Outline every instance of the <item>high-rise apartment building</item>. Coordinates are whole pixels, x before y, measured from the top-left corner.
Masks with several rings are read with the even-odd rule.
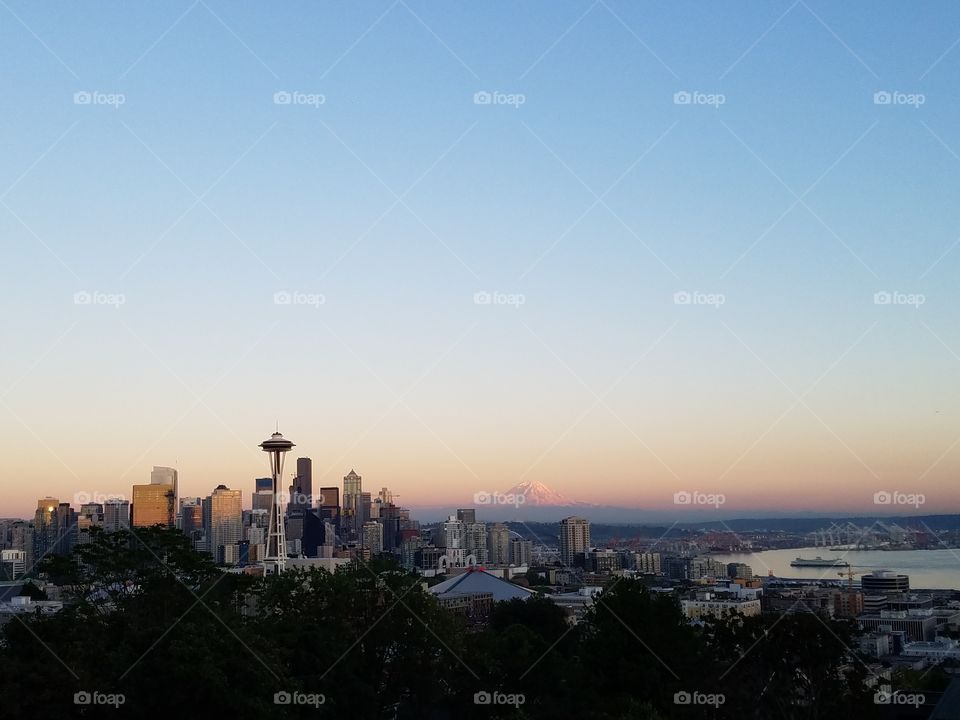
[[[560,521],[560,553],[562,565],[569,567],[573,565],[578,553],[585,553],[590,547],[590,522],[582,517],[571,516]]]
[[[635,553],[635,570],[643,574],[661,575],[661,558],[660,553],[653,553],[648,552],[644,553]]]
[[[532,541],[514,537],[510,539],[509,548],[509,564],[516,566],[529,566],[532,561],[532,553],[533,545]]]
[[[473,556],[474,562],[478,565],[485,565],[487,561],[487,526],[483,523],[471,522],[473,523],[464,523],[464,547],[467,556]]]
[[[488,562],[493,565],[508,565],[510,562],[510,531],[508,527],[502,523],[495,523],[488,528],[487,536],[488,556]]]
[[[456,516],[449,516],[448,520],[443,523],[441,530],[441,535],[439,539],[438,546],[450,549],[453,548],[465,548],[465,535],[466,529],[464,523],[456,518]]]

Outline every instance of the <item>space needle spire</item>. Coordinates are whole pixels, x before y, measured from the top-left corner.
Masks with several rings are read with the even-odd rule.
[[[264,452],[269,453],[272,476],[272,497],[265,557],[263,558],[264,574],[281,574],[285,569],[287,559],[283,504],[280,492],[285,454],[295,446],[292,442],[284,438],[278,429],[272,436],[259,445]]]

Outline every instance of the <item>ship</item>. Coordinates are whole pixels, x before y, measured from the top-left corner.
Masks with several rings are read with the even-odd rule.
[[[806,559],[798,557],[789,564],[793,567],[849,567],[849,563],[841,559],[825,559],[818,556],[813,559]]]

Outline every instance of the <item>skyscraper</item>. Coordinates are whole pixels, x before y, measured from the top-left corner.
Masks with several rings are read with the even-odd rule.
[[[383,527],[379,522],[373,521],[369,521],[362,524],[361,541],[361,546],[366,549],[370,550],[371,554],[375,554],[383,552]]]
[[[297,459],[295,486],[295,491],[301,497],[294,502],[301,507],[314,507],[314,503],[312,479],[312,460],[308,457],[302,457]]]
[[[361,484],[362,478],[352,469],[343,479],[343,486],[344,496],[358,494],[361,492]]]
[[[108,498],[104,504],[104,530],[107,532],[115,532],[129,528],[130,522],[130,502],[119,498]]]
[[[181,531],[193,542],[195,549],[203,536],[204,532],[202,505],[201,497],[185,497],[180,500],[180,515]]]
[[[38,563],[45,554],[54,551],[58,536],[58,519],[57,510],[59,506],[59,500],[50,496],[37,500],[37,509],[35,513],[33,536],[33,561]]]
[[[178,495],[178,473],[176,469],[170,467],[160,466],[154,466],[152,471],[150,480],[151,484],[164,485],[173,485],[174,502],[175,506]]]
[[[335,507],[339,508],[340,504],[340,495],[339,488],[334,486],[335,487],[320,487],[319,507]]]
[[[218,562],[225,562],[226,556],[224,548],[239,543],[242,538],[242,490],[231,490],[221,483],[209,497],[210,517],[208,552],[212,553]]]
[[[585,553],[590,546],[590,522],[582,517],[571,516],[560,521],[560,553],[562,565],[569,567],[573,566],[577,553]]]
[[[363,513],[360,509],[362,487],[361,482],[362,478],[352,469],[343,479],[343,490],[342,525],[349,535],[356,536],[362,523],[360,519]]]
[[[256,478],[254,492],[252,498],[252,510],[270,510],[272,501],[272,478]]]
[[[147,527],[160,524],[169,527],[174,527],[176,489],[174,483],[149,483],[151,484],[133,486],[132,501],[132,527]]]
[[[77,515],[69,503],[60,503],[57,508],[57,538],[54,552],[63,555],[67,555],[71,554],[76,541],[77,525]]]
[[[476,523],[476,510],[472,508],[467,509],[457,509],[457,519],[466,524]]]
[[[76,542],[80,544],[91,542],[93,528],[102,528],[104,521],[104,509],[102,504],[98,503],[86,503],[81,506],[76,519],[77,523]]]

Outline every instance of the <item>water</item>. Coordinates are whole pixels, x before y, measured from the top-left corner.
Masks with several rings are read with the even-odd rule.
[[[833,551],[823,547],[811,547],[766,551],[755,553],[734,553],[710,554],[714,559],[724,562],[741,562],[751,566],[755,575],[765,576],[772,570],[774,575],[787,578],[808,579],[846,580],[837,573],[853,570],[855,583],[859,581],[858,575],[881,569],[895,571],[909,576],[911,588],[936,589],[960,589],[960,549],[915,550],[910,551],[846,550]],[[825,559],[838,558],[850,563],[850,568],[844,567],[813,568],[807,567],[791,567],[789,563],[798,557],[812,559],[819,555]]]

